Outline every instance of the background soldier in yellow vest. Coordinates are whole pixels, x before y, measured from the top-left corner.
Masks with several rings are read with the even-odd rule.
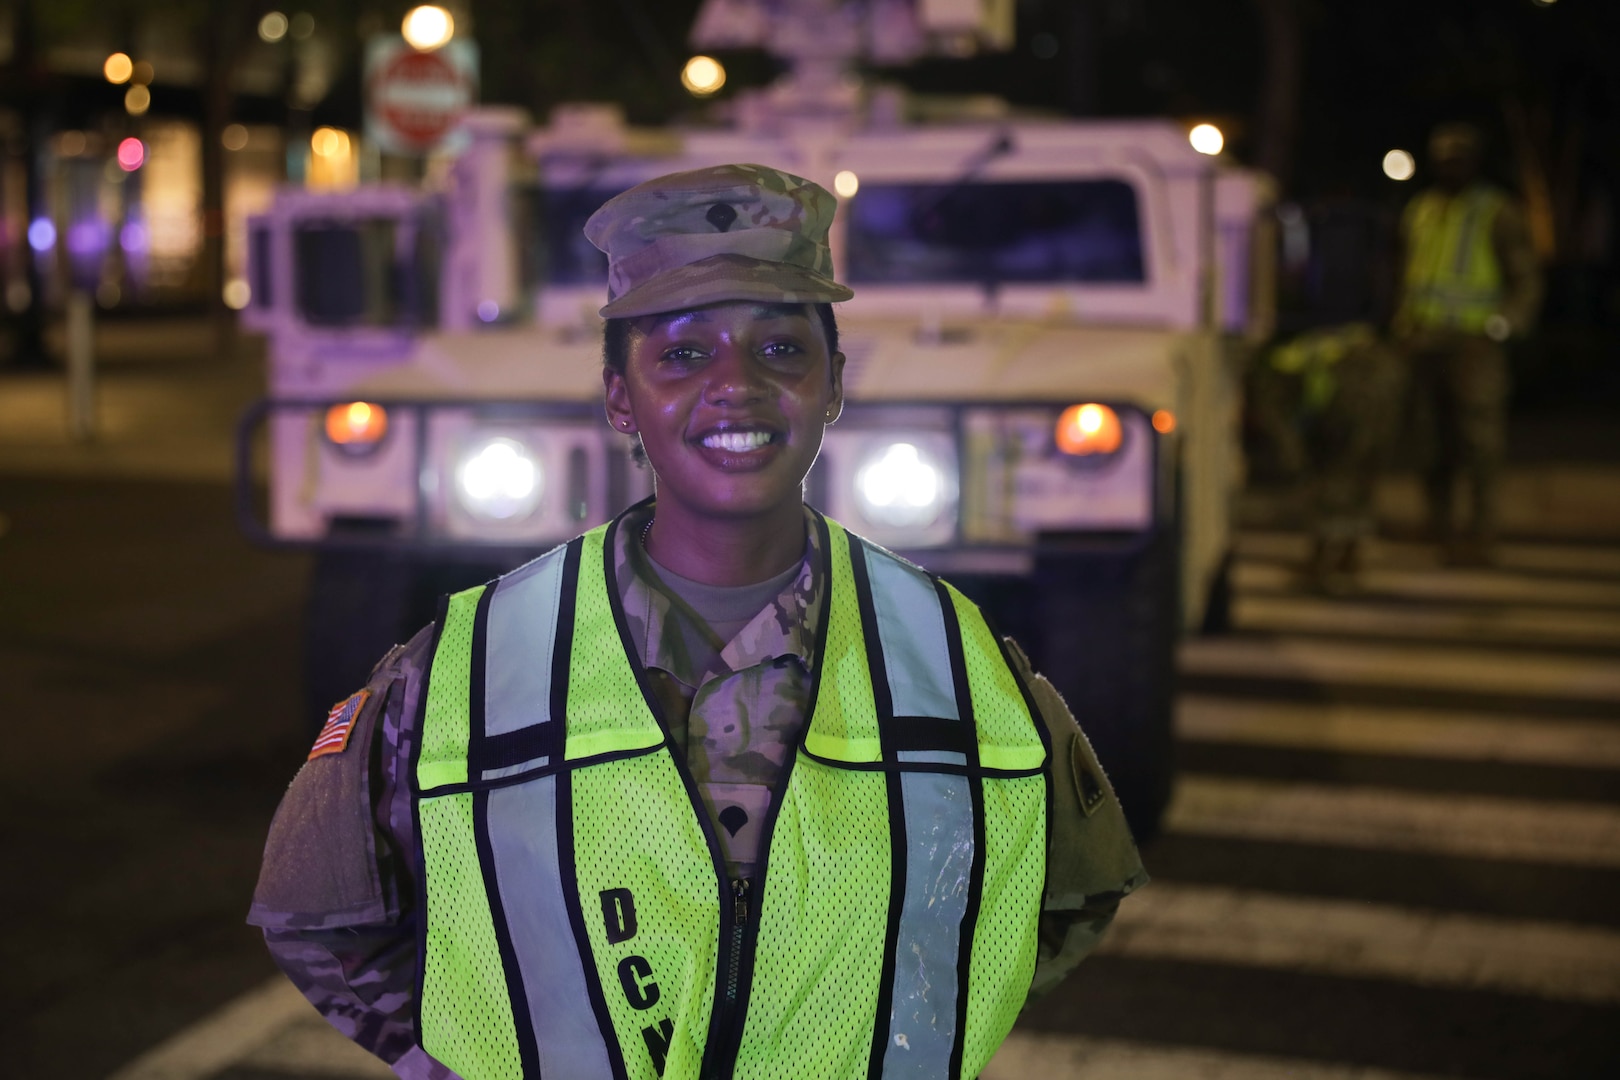
[[[1430,527],[1451,562],[1470,565],[1488,561],[1496,516],[1496,488],[1504,451],[1509,372],[1504,343],[1527,332],[1537,313],[1541,296],[1540,273],[1523,218],[1509,195],[1479,179],[1482,145],[1477,129],[1461,124],[1441,126],[1432,134],[1429,157],[1435,184],[1412,199],[1403,216],[1404,270],[1402,296],[1394,327],[1411,361],[1411,385],[1417,420],[1430,435],[1431,455],[1426,482]],[[1472,505],[1468,527],[1458,530],[1454,516],[1453,491],[1458,474],[1466,476]]]
[[[1255,417],[1270,441],[1280,467],[1291,476],[1304,476],[1313,546],[1308,571],[1313,587],[1336,596],[1354,591],[1363,541],[1376,534],[1375,486],[1397,434],[1404,373],[1400,359],[1368,322],[1357,322],[1307,331],[1272,349],[1250,381]]]
[[[1098,941],[1122,897],[1147,881],[1117,803],[1063,701],[957,592],[804,507],[801,483],[843,401],[834,303],[851,295],[832,280],[826,240],[833,197],[800,177],[757,166],[724,166],[656,179],[609,201],[586,228],[611,261],[603,376],[609,422],[641,443],[658,480],[655,498],[495,582],[451,597],[438,623],[383,659],[362,691],[341,705],[276,814],[251,915],[284,970],[334,1025],[409,1077],[865,1077],[889,1063],[915,1076],[977,1076],[1027,997],[1056,985]]]

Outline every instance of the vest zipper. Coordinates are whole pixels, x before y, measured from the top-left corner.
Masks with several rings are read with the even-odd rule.
[[[728,1013],[734,1013],[738,997],[741,958],[745,928],[748,921],[751,881],[747,878],[736,878],[730,882],[733,899],[733,921],[728,961],[726,999]],[[733,1017],[728,1016],[727,1023],[728,1028]]]

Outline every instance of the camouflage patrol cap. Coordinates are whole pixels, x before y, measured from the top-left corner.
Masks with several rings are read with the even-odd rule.
[[[633,187],[603,204],[584,225],[586,238],[609,256],[609,303],[599,310],[604,318],[637,316],[684,309],[727,300],[798,303],[836,302],[851,299],[853,291],[833,280],[828,233],[837,203],[832,195],[814,183],[781,170],[753,164],[730,164],[666,175]]]

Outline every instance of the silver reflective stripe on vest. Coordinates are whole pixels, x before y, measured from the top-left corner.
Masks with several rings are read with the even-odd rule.
[[[507,927],[520,970],[538,1050],[541,1076],[612,1080],[606,1045],[589,997],[582,959],[569,919],[558,863],[555,774],[491,791],[488,806],[488,830]]]
[[[605,1040],[591,1002],[586,973],[571,923],[559,862],[556,775],[549,775],[489,791],[487,828],[506,925],[524,989],[543,1076],[606,1080],[612,1077]],[[552,716],[553,668],[566,549],[559,548],[499,580],[490,603],[486,644],[484,736],[506,735],[541,724],[563,723],[565,718]],[[485,780],[514,775],[549,764],[545,756],[480,773]]]
[[[932,581],[924,573],[866,545],[868,572],[881,645],[895,715],[959,719],[944,620]]]
[[[550,722],[553,658],[565,549],[558,549],[498,580],[489,611],[485,676],[485,735],[503,735],[536,724]],[[549,763],[544,758],[481,771],[481,779],[488,780],[517,774]]]
[[[969,778],[957,775],[907,771],[899,777],[904,820],[905,889],[894,943],[895,971],[882,1071],[884,1079],[947,1077],[957,1036],[959,952],[962,922],[966,915],[975,855],[973,809]],[[932,581],[922,572],[867,546],[867,565],[877,629],[895,716],[935,717],[943,722],[963,723],[957,701],[944,616]],[[912,749],[896,753],[901,763],[967,765],[966,755],[955,751]]]
[[[906,831],[906,886],[897,936],[890,1030],[881,1074],[885,1079],[905,1077],[934,1078],[947,1076],[956,1035],[959,943],[971,884],[974,849],[971,795],[966,776],[911,771],[900,776]]]

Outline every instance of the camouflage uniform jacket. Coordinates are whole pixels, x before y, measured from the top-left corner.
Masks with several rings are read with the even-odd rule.
[[[261,927],[276,963],[335,1027],[413,1080],[454,1076],[416,1045],[412,1025],[417,945],[416,860],[409,778],[418,702],[433,643],[430,629],[391,651],[373,670],[366,700],[345,751],[313,758],[299,771],[273,822],[249,921]],[[717,827],[731,874],[751,874],[771,782],[779,775],[802,724],[810,686],[822,564],[815,542],[785,589],[727,642],[722,643],[684,602],[664,589],[638,542],[644,519],[632,513],[617,530],[616,577],[633,641],[648,668],[677,752],[684,752],[712,821],[726,823],[728,806],[741,806],[749,820],[734,833]],[[1147,881],[1124,821],[1087,743],[1061,699],[1015,647],[1010,650],[1052,736],[1053,803],[1048,875],[1033,996],[1057,985],[1095,945],[1123,896]]]

